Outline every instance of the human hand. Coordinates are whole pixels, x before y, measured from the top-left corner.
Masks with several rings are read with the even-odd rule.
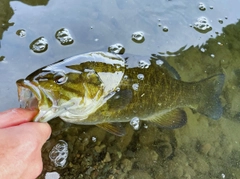
[[[10,178],[13,179],[34,179],[40,174],[42,170],[42,166],[41,149],[46,140],[48,139],[51,133],[51,129],[48,123],[44,123],[30,122],[37,113],[37,111],[21,109],[12,109],[4,112],[0,112],[0,179]]]

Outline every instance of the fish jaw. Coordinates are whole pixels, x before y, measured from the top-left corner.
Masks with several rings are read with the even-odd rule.
[[[51,105],[50,107],[49,104],[47,101],[48,99],[44,96],[46,96],[44,92],[45,91],[40,90],[38,86],[33,82],[31,82],[28,80],[21,79],[16,82],[17,83],[18,93],[18,99],[20,103],[20,107],[22,108],[29,109],[38,109],[39,112],[38,113],[33,120],[34,121],[42,122],[46,122],[57,116],[59,113],[60,112],[56,113],[57,109],[57,106]],[[50,99],[52,103],[50,104],[53,104],[52,100],[54,100],[51,97]]]
[[[22,108],[29,109],[36,109],[38,108],[38,104],[41,99],[41,94],[38,88],[29,81],[21,79],[16,82],[17,83],[18,91],[18,99],[20,103],[20,107]]]

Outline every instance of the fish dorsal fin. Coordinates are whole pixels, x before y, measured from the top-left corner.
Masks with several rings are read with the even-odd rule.
[[[126,132],[125,131],[124,127],[123,127],[118,123],[103,123],[95,125],[101,128],[108,132],[118,136],[124,136]]]
[[[187,116],[185,111],[181,109],[175,109],[171,111],[164,114],[159,114],[157,113],[151,116],[146,119],[145,120],[153,122],[158,124],[160,127],[172,129],[177,128],[179,128],[186,124],[187,120]]]

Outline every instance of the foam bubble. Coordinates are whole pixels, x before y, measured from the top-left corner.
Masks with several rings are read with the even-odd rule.
[[[132,35],[132,40],[137,43],[143,43],[145,40],[144,33],[141,31],[136,31],[138,32],[134,32]]]
[[[118,43],[117,43],[115,44],[114,44],[108,47],[108,52],[109,52],[117,54],[124,54],[125,50],[125,49],[122,44]]]
[[[131,119],[130,124],[133,128],[134,130],[138,130],[140,126],[140,121],[138,117],[135,117]]]
[[[47,172],[45,175],[45,179],[59,179],[60,177],[59,173],[55,172]]]
[[[59,30],[58,30],[55,35],[56,39],[63,45],[69,45],[73,43],[74,41],[68,29],[64,28],[63,28]]]
[[[40,53],[45,52],[48,48],[48,44],[47,40],[43,37],[40,37],[38,38],[31,43],[29,47],[30,47],[30,49],[34,51],[36,53]]]
[[[20,37],[22,38],[26,36],[26,31],[24,29],[20,29],[16,31],[16,34]]]
[[[207,18],[203,16],[201,17],[200,17],[196,20],[198,21],[194,23],[194,29],[201,33],[206,33],[212,30],[212,28]]]
[[[63,140],[59,140],[57,144],[53,147],[49,154],[49,157],[52,162],[53,162],[56,167],[63,167],[66,163],[66,162],[68,155],[68,144]]]
[[[200,2],[199,5],[199,10],[204,11],[206,10],[206,5],[205,7],[204,3]]]
[[[139,80],[143,80],[144,79],[144,75],[142,74],[138,74],[137,77]]]
[[[138,83],[134,83],[132,86],[133,90],[137,91],[139,87],[139,84]]]

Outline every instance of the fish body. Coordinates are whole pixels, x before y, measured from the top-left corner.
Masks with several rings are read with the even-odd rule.
[[[22,108],[38,108],[39,112],[34,121],[46,122],[58,116],[65,121],[76,124],[96,125],[108,131],[117,135],[122,135],[124,132],[118,129],[113,123],[120,122],[127,122],[136,117],[141,120],[154,122],[165,128],[177,128],[183,126],[187,120],[186,114],[182,108],[189,107],[213,119],[217,119],[221,117],[222,113],[222,108],[219,97],[224,83],[224,75],[220,74],[197,82],[184,82],[180,80],[177,73],[167,62],[153,57],[149,59],[137,60],[125,59],[119,55],[103,52],[92,52],[65,59],[35,71],[25,79],[17,80],[19,100]]]

